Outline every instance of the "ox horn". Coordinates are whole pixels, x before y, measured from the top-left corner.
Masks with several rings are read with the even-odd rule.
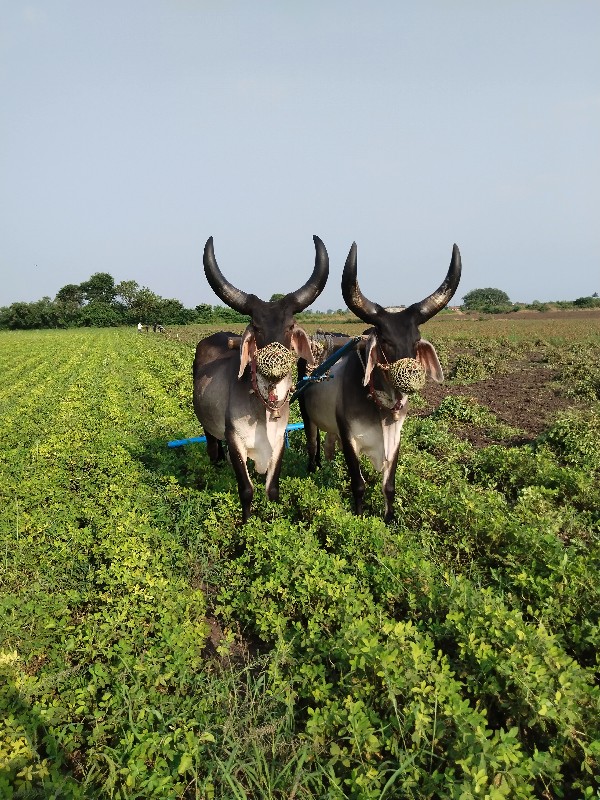
[[[240,313],[251,315],[255,304],[258,299],[255,295],[248,294],[238,289],[225,279],[218,266],[214,253],[213,239],[211,236],[206,242],[203,259],[205,273],[208,281],[215,294],[229,306]],[[303,310],[311,304],[322,291],[327,281],[329,270],[329,261],[327,251],[323,242],[318,236],[313,236],[316,252],[313,273],[307,282],[297,291],[287,294],[282,300],[291,307],[292,313]]]
[[[369,300],[362,294],[357,281],[357,247],[354,241],[347,257],[345,264],[342,277],[342,292],[344,300],[351,311],[357,316],[365,322],[369,324],[375,324],[378,318],[384,310],[380,305]]]
[[[301,311],[308,307],[321,293],[325,286],[329,272],[329,263],[328,254],[324,244],[318,236],[314,235],[313,238],[315,246],[315,265],[312,273],[308,281],[298,290],[290,293],[285,296],[285,301],[291,308],[293,313]]]
[[[460,252],[458,246],[454,243],[450,265],[446,276],[443,282],[437,290],[419,303],[412,304],[411,309],[416,317],[417,325],[420,325],[430,319],[446,306],[454,294],[458,286],[460,279],[462,266]]]
[[[251,296],[244,292],[238,289],[226,280],[219,268],[214,254],[213,237],[211,236],[207,241],[204,250],[203,261],[205,274],[209,284],[217,296],[227,305],[242,314],[251,315],[252,311],[252,303]]]

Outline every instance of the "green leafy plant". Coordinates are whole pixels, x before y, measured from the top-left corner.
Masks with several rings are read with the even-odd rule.
[[[254,518],[242,527],[233,471],[212,466],[202,445],[170,450],[166,441],[200,433],[190,403],[194,339],[142,336],[131,330],[75,330],[0,334],[0,423],[3,433],[0,472],[0,789],[2,797],[95,798],[363,798],[590,797],[598,793],[600,594],[598,411],[595,401],[578,394],[579,410],[558,415],[531,445],[506,446],[511,434],[487,408],[466,395],[447,396],[429,417],[408,416],[397,477],[396,523],[385,526],[379,517],[383,500],[375,479],[367,492],[364,517],[353,516],[342,455],[307,476],[301,433],[294,436],[284,461],[280,504],[270,503],[258,481]],[[480,344],[471,329],[436,335],[449,357],[476,349],[499,368],[532,352],[552,366],[580,358],[566,335],[541,329],[520,338],[494,322]],[[473,429],[497,436],[500,443],[483,448],[461,438]]]

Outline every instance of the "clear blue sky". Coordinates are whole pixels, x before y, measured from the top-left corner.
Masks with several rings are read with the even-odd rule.
[[[0,305],[52,296],[67,283],[81,283],[96,271],[109,271],[117,281],[129,279],[191,307],[201,302],[218,303],[202,273],[202,249],[211,234],[221,270],[235,285],[264,297],[296,289],[309,276],[314,260],[312,234],[321,236],[330,254],[330,280],[315,308],[341,308],[340,272],[353,239],[358,243],[358,276],[365,295],[385,305],[415,302],[435,290],[445,275],[454,241],[462,248],[463,276],[455,301],[471,289],[491,286],[505,290],[513,301],[572,299],[600,291],[600,3],[596,0],[381,0],[314,0],[267,2],[240,0],[0,1]]]

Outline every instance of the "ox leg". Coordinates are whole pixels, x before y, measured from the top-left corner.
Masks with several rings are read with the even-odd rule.
[[[319,429],[310,419],[303,409],[302,414],[308,454],[308,473],[315,472],[317,468],[321,466],[321,446]]]
[[[241,505],[242,511],[242,523],[245,524],[250,516],[251,505],[254,492],[254,488],[249,476],[246,460],[246,453],[242,451],[236,443],[228,440],[228,444],[230,460],[236,477]]]
[[[336,444],[339,444],[339,439],[335,433],[330,433],[326,433],[324,447],[325,458],[330,461],[334,459],[335,455]]]
[[[383,475],[383,492],[385,500],[385,510],[384,521],[387,525],[394,521],[395,516],[394,511],[395,489],[395,478],[399,455],[399,447],[392,460],[384,470]]]
[[[299,403],[302,420],[303,420],[309,459],[308,466],[308,472],[314,472],[321,464],[320,439],[319,430],[316,425],[312,422],[306,410],[305,399],[302,393],[299,397]],[[301,369],[302,360],[299,363],[299,379],[305,374],[305,369]]]
[[[268,499],[272,502],[279,502],[279,481],[283,458],[284,446],[283,441],[278,453],[272,455],[267,471],[265,484],[265,488]]]
[[[309,472],[315,472],[317,468],[321,466],[321,448],[320,433],[318,427],[308,419],[308,422],[305,421],[305,428],[308,456],[309,456],[308,469]]]
[[[225,454],[222,442],[218,439],[207,432],[205,432],[207,447],[207,452],[212,465],[216,465],[225,460]]]
[[[362,515],[365,490],[365,481],[361,471],[359,457],[347,436],[342,433],[341,438],[342,449],[350,477],[351,490],[354,498],[356,515]]]

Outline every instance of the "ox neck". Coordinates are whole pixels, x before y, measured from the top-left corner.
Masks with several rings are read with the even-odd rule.
[[[407,400],[406,395],[397,392],[390,382],[387,372],[374,369],[371,373],[369,380],[368,388],[370,397],[381,412],[386,412],[391,413],[394,420],[399,419],[400,412],[406,404]],[[382,382],[384,385],[384,389],[379,389],[375,387],[375,375],[376,371],[383,378]]]

